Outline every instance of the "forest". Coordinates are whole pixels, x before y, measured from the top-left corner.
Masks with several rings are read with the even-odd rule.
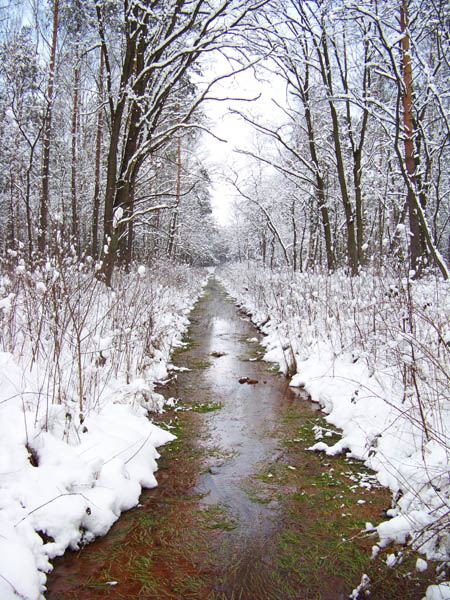
[[[341,440],[330,446],[318,439],[310,449],[331,456],[348,452],[371,468],[394,498],[389,521],[377,526],[380,548],[405,542],[436,563],[436,584],[429,587],[426,600],[450,597],[448,584],[450,489],[448,478],[450,435],[450,8],[446,0],[5,0],[0,7],[0,422],[0,595],[5,598],[43,599],[52,559],[106,534],[122,512],[138,504],[141,489],[155,487],[156,448],[175,438],[147,417],[169,409],[159,387],[173,372],[172,358],[189,326],[189,313],[214,276],[262,333],[267,360],[275,362],[292,387],[304,388],[341,432]]]
[[[348,267],[354,276],[362,266],[394,257],[400,263],[407,261],[417,274],[430,263],[448,278],[449,241],[448,176],[448,9],[444,1],[426,2],[278,2],[171,3],[95,2],[14,3],[2,9],[1,142],[3,164],[1,246],[3,254],[18,252],[32,265],[49,255],[73,253],[93,261],[109,285],[114,265],[128,270],[132,262],[164,257],[196,265],[250,257],[270,266],[286,265],[296,271]],[[218,99],[255,128],[253,143],[240,149],[248,159],[244,175],[225,173],[236,189],[238,216],[231,232],[220,232],[211,217],[209,190],[212,175],[202,162],[200,147],[205,131],[215,132],[206,107]],[[259,117],[251,102],[228,102],[223,96],[223,81],[245,75],[250,69],[258,79],[273,76],[273,85],[285,89],[285,103],[274,102],[268,114]]]

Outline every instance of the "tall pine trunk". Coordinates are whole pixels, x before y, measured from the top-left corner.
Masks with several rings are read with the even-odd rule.
[[[425,255],[425,241],[422,234],[418,212],[416,204],[416,197],[415,190],[416,186],[415,169],[416,171],[413,117],[412,107],[413,103],[412,70],[410,51],[410,40],[408,32],[409,21],[408,8],[408,0],[403,0],[401,7],[401,31],[403,35],[401,42],[402,52],[403,84],[403,95],[402,93],[403,111],[404,144],[405,156],[405,165],[408,178],[407,193],[407,200],[409,220],[410,236],[410,254],[411,268],[418,273],[423,266],[423,259]]]
[[[59,0],[54,0],[53,7],[53,29],[49,71],[49,77],[47,91],[47,109],[45,117],[43,144],[42,176],[41,177],[42,183],[40,207],[39,222],[38,245],[38,249],[41,254],[45,252],[47,245],[48,219],[49,207],[49,187],[50,165],[51,130],[54,96],[54,83],[58,26],[59,10]]]

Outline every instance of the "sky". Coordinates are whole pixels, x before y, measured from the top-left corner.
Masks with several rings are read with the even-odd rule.
[[[215,93],[217,97],[245,98],[245,101],[237,99],[223,102],[209,101],[205,103],[204,110],[211,124],[210,128],[215,137],[207,133],[203,135],[201,146],[202,159],[208,167],[212,180],[211,199],[213,214],[218,222],[223,225],[230,223],[232,216],[232,205],[237,196],[235,189],[226,180],[225,172],[232,168],[245,178],[245,171],[248,167],[248,158],[238,154],[236,149],[248,149],[252,147],[255,133],[252,127],[231,110],[241,111],[264,120],[273,120],[278,110],[274,103],[285,104],[285,87],[270,74],[265,75],[265,80],[256,77],[253,69],[249,69],[231,78],[227,78],[218,84]],[[210,72],[219,72],[226,67],[225,63],[221,65],[215,63]],[[254,99],[250,103],[247,99]]]

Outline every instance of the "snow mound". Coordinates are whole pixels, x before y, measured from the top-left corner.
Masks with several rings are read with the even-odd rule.
[[[327,422],[341,430],[341,439],[332,445],[319,440],[309,449],[333,455],[345,452],[349,456],[360,460],[376,472],[379,482],[393,492],[393,504],[387,515],[392,519],[379,525],[377,529],[382,547],[392,542],[410,543],[429,559],[446,560],[450,559],[450,485],[448,474],[450,467],[450,351],[448,341],[450,314],[450,283],[431,276],[414,282],[406,276],[383,269],[375,272],[367,270],[352,278],[340,271],[333,274],[297,273],[265,270],[254,265],[225,267],[220,273],[222,284],[265,335],[262,343],[267,351],[265,359],[278,362],[281,371],[292,377],[290,386],[303,388],[325,410]]]
[[[155,272],[139,267],[134,275],[116,282],[114,291],[107,289],[88,272],[75,265],[64,273],[64,283],[57,268],[49,262],[42,272],[27,273],[25,267],[16,270],[16,280],[6,276],[1,279],[3,318],[0,322],[5,352],[0,352],[0,599],[43,600],[47,574],[52,569],[51,560],[69,548],[75,550],[97,537],[106,534],[121,513],[137,505],[142,489],[156,486],[158,447],[176,438],[150,421],[150,414],[163,411],[164,398],[154,391],[154,382],[166,377],[172,349],[178,345],[188,324],[187,316],[206,281],[204,273],[170,267],[170,273],[162,266]]]

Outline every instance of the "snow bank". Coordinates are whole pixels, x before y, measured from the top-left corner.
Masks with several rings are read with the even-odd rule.
[[[422,600],[450,600],[450,582],[446,582],[439,585],[432,585],[428,587],[425,598]]]
[[[75,549],[106,533],[122,512],[136,505],[142,489],[156,486],[158,447],[174,439],[173,435],[153,424],[148,417],[150,412],[163,409],[164,399],[154,391],[154,382],[165,378],[172,350],[180,344],[181,336],[188,323],[187,315],[205,283],[204,274],[173,266],[160,265],[150,270],[139,267],[136,273],[116,279],[113,290],[108,290],[93,277],[89,268],[75,264],[57,265],[49,263],[40,272],[28,273],[21,262],[13,275],[3,275],[0,286],[2,345],[0,361],[0,598],[38,600],[44,598],[46,575],[51,569],[51,559],[64,553],[67,548]]]
[[[332,446],[320,441],[310,449],[333,455],[343,452],[362,461],[376,472],[380,483],[393,491],[393,505],[388,515],[393,518],[377,526],[381,547],[393,541],[410,543],[429,558],[443,560],[450,559],[449,515],[450,511],[449,460],[450,438],[450,352],[449,348],[450,284],[431,277],[420,281],[395,276],[386,271],[375,273],[369,271],[352,278],[339,272],[332,275],[279,273],[252,267],[235,266],[221,271],[220,276],[226,288],[265,335],[266,359],[278,362],[283,373],[292,375],[291,385],[305,388],[313,400],[320,403],[327,415],[327,421],[342,430],[342,438]]]

